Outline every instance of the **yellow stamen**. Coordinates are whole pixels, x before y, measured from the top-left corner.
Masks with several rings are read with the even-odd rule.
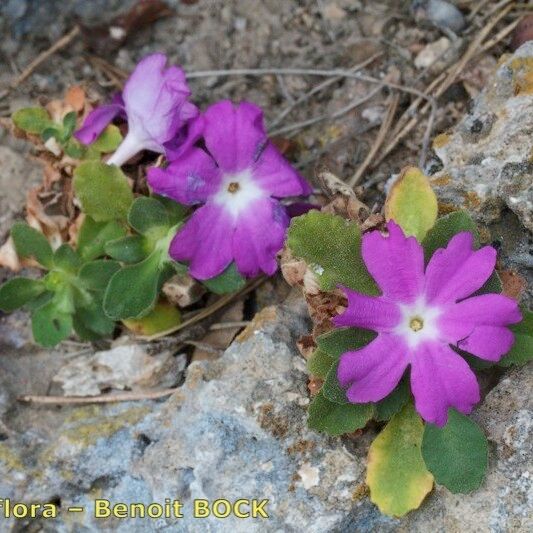
[[[227,189],[229,193],[236,193],[239,189],[240,187],[238,182],[230,182]]]
[[[412,330],[416,332],[421,330],[424,326],[424,324],[423,320],[419,317],[415,317],[410,320],[409,326]]]

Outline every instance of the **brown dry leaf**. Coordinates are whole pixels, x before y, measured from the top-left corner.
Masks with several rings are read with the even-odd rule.
[[[347,305],[347,299],[343,292],[337,289],[332,292],[319,292],[316,294],[305,294],[305,298],[308,305],[309,312],[314,325],[313,334],[315,337],[332,329],[331,319],[343,311]]]
[[[510,270],[505,270],[503,271],[499,271],[498,273],[502,283],[503,289],[502,293],[516,300],[520,300],[521,296],[527,288],[527,283],[526,279],[519,275],[516,271]]]
[[[81,86],[75,85],[68,88],[65,95],[65,102],[69,105],[78,113],[82,112],[84,109],[86,101],[86,97],[85,92]]]
[[[9,269],[14,272],[18,272],[22,267],[21,262],[16,252],[13,240],[10,236],[5,243],[0,247],[0,267],[4,267]]]
[[[196,302],[205,294],[206,290],[204,286],[187,274],[180,275],[175,275],[166,282],[164,284],[162,288],[163,293],[169,302],[180,307],[186,307]]]
[[[233,327],[210,331],[199,342],[210,346],[217,350],[223,351],[229,346],[241,328],[242,327]],[[243,314],[244,302],[241,300],[236,302],[225,310],[226,311],[220,315],[219,323],[230,322],[238,322],[243,320]],[[217,354],[210,351],[204,350],[200,347],[196,347],[192,356],[192,361],[204,360],[218,358]]]
[[[300,353],[305,359],[309,359],[311,355],[312,355],[316,348],[316,344],[313,335],[304,335],[299,338],[296,344],[298,349]]]
[[[310,393],[311,396],[315,396],[320,390],[322,386],[324,381],[322,379],[315,376],[312,376],[309,380],[308,385],[308,389]]]

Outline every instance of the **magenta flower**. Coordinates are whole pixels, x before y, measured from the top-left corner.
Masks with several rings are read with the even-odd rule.
[[[194,127],[189,121],[198,115],[198,108],[186,100],[190,95],[183,70],[174,66],[166,68],[167,59],[164,54],[157,53],[148,56],[141,60],[127,81],[122,94],[115,97],[111,104],[98,107],[88,115],[81,129],[75,133],[76,138],[85,145],[95,141],[109,123],[118,115],[128,119],[128,133],[117,150],[108,161],[109,164],[121,165],[140,151],[145,149],[175,157],[199,138],[201,131],[198,124]]]
[[[311,188],[283,157],[268,139],[263,124],[263,113],[255,104],[244,102],[236,106],[229,101],[221,101],[209,107],[204,114],[204,140],[207,151],[194,147],[172,162],[166,169],[153,168],[148,171],[148,183],[155,192],[187,205],[205,204],[196,210],[172,241],[169,254],[177,261],[188,261],[191,275],[202,280],[214,277],[221,273],[234,261],[239,272],[244,276],[252,277],[262,271],[269,275],[277,270],[276,254],[283,246],[289,219],[285,209],[277,199],[311,193]]]
[[[446,424],[448,408],[452,407],[467,415],[480,399],[479,387],[475,375],[465,360],[451,348],[457,348],[488,361],[497,361],[512,348],[514,336],[506,326],[521,321],[521,315],[516,302],[501,294],[471,295],[483,286],[494,270],[496,258],[496,250],[489,245],[474,251],[472,233],[460,232],[452,238],[446,248],[438,249],[424,270],[424,256],[422,247],[414,237],[406,238],[398,225],[391,221],[388,225],[389,236],[385,237],[377,230],[363,235],[362,254],[365,264],[381,290],[382,296],[368,296],[345,288],[349,306],[343,314],[334,318],[336,327],[358,327],[377,331],[378,335],[371,343],[361,349],[344,353],[341,357],[337,373],[339,382],[347,391],[347,399],[353,403],[378,402],[394,390],[409,365],[411,386],[417,412],[427,421],[442,426]]]

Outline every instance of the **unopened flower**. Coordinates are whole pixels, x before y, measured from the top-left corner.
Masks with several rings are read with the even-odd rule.
[[[514,336],[507,326],[522,320],[516,301],[498,293],[470,296],[482,287],[495,269],[496,250],[489,245],[474,251],[472,234],[468,232],[457,233],[445,248],[437,250],[425,268],[423,248],[414,237],[406,238],[398,225],[391,221],[388,225],[388,238],[375,231],[363,235],[362,254],[365,264],[381,290],[382,296],[369,296],[344,288],[348,301],[348,309],[333,320],[337,327],[358,327],[375,331],[379,334],[371,343],[361,349],[345,353],[341,356],[337,375],[339,382],[347,391],[347,399],[353,403],[377,402],[393,391],[409,366],[411,387],[417,411],[426,421],[442,426],[446,424],[448,408],[453,407],[466,415],[481,398],[476,377],[464,358],[454,351],[452,346],[487,361],[497,361],[512,348]]]
[[[89,144],[95,141],[105,128],[115,117],[120,116],[128,120],[128,133],[117,150],[108,161],[109,164],[121,165],[140,151],[145,149],[172,156],[176,156],[199,137],[201,131],[195,130],[190,120],[198,115],[198,109],[187,100],[190,95],[183,70],[174,66],[166,68],[167,59],[164,54],[157,53],[148,56],[141,60],[127,81],[122,94],[115,97],[111,104],[98,107],[88,115],[81,129],[76,132],[75,137],[84,144]]]
[[[234,260],[241,275],[252,277],[262,271],[271,276],[277,269],[276,253],[282,248],[289,220],[286,210],[277,199],[311,193],[311,188],[268,139],[263,124],[263,116],[260,108],[253,104],[245,102],[235,106],[229,101],[221,101],[208,108],[204,115],[204,140],[207,151],[194,147],[172,162],[166,169],[152,168],[148,174],[148,182],[155,192],[187,205],[202,204],[177,234],[170,247],[170,256],[179,261],[189,261],[190,274],[197,279],[208,279],[218,275]]]

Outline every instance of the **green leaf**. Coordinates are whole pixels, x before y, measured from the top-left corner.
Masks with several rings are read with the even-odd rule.
[[[76,273],[81,265],[81,259],[78,254],[74,251],[70,245],[63,243],[54,253],[54,267],[63,271],[71,273]]]
[[[63,124],[62,141],[65,142],[71,137],[76,127],[77,115],[75,111],[71,111],[64,116],[63,120]]]
[[[156,233],[155,238],[160,238],[166,234],[170,226],[170,222],[164,207],[158,200],[146,196],[142,196],[135,199],[129,210],[128,217],[128,222],[130,226],[142,235],[144,235]]]
[[[223,294],[236,292],[244,287],[246,283],[246,279],[240,275],[233,261],[220,275],[202,282],[210,291],[216,294]]]
[[[160,255],[155,252],[138,264],[126,266],[114,274],[107,287],[104,299],[104,310],[108,317],[117,320],[143,317],[152,310],[156,302],[160,286]]]
[[[119,261],[126,263],[138,263],[147,257],[151,251],[145,237],[138,235],[130,235],[107,243],[105,247],[106,254]]]
[[[317,339],[317,344],[319,348],[333,358],[337,359],[345,352],[359,349],[365,346],[375,339],[377,335],[375,332],[356,328],[345,328],[343,329],[336,329],[321,335]]]
[[[409,401],[411,397],[410,392],[409,379],[403,378],[393,392],[383,399],[375,404],[375,413],[374,417],[376,421],[387,421],[394,415],[400,411]]]
[[[509,353],[500,360],[499,365],[506,367],[513,365],[520,366],[525,364],[533,359],[533,313],[524,307],[521,308],[523,318],[521,322],[510,327],[515,336],[515,341]]]
[[[183,221],[190,210],[190,206],[183,205],[169,198],[157,195],[152,196],[164,206],[170,221],[170,225],[174,226]]]
[[[75,318],[74,322],[86,335],[88,330],[98,335],[99,337],[111,335],[115,329],[116,325],[114,321],[105,315],[102,306],[102,300],[97,298],[92,301],[90,305],[76,309]]]
[[[19,222],[13,225],[11,233],[17,253],[20,257],[34,257],[38,263],[49,269],[53,267],[53,251],[48,241],[44,235],[35,229],[25,223]]]
[[[166,331],[181,323],[181,314],[175,306],[165,302],[159,302],[149,314],[142,318],[138,319],[128,319],[123,321],[124,325],[131,331],[137,335],[147,336],[154,335],[163,331]]]
[[[441,428],[432,424],[426,424],[422,444],[422,455],[428,469],[434,476],[436,482],[447,487],[452,493],[468,493],[478,488],[484,479],[488,463],[488,445],[487,440],[483,432],[472,420],[451,408],[448,413],[448,421],[445,427]]]
[[[307,361],[307,366],[310,373],[317,376],[321,378],[325,378],[328,372],[335,362],[335,359],[325,352],[318,347]]]
[[[366,269],[361,256],[361,234],[358,226],[338,216],[313,210],[302,216],[294,218],[290,225],[287,242],[294,256],[304,259],[316,276],[321,289],[328,291],[333,290],[338,283],[363,293],[370,294],[379,294],[375,283]]]
[[[309,413],[308,424],[311,429],[331,435],[336,436],[353,432],[365,426],[372,416],[373,408],[371,404],[340,404],[331,402],[325,398],[321,391],[319,392],[312,401],[309,407]]]
[[[133,201],[133,194],[130,188],[126,177],[116,165],[107,165],[99,161],[83,161],[75,170],[73,183],[75,192],[80,201],[84,212],[98,222],[113,220],[124,220]]]
[[[41,137],[43,141],[43,142],[47,142],[49,139],[53,138],[57,140],[61,140],[61,129],[56,125],[52,125],[52,126],[45,128],[41,133]]]
[[[472,296],[483,294],[491,293],[495,293],[500,294],[503,290],[503,286],[498,274],[495,270],[490,277],[481,288],[477,291]]]
[[[403,516],[408,512],[419,507],[425,497],[431,490],[433,486],[433,477],[426,467],[421,452],[421,447],[424,430],[424,424],[411,404],[407,404],[400,412],[393,416],[384,429],[372,443],[369,450],[366,482],[370,489],[370,497],[372,502],[376,504],[382,513],[391,516]]]
[[[73,318],[73,328],[75,332],[81,341],[86,342],[91,342],[99,340],[102,336],[89,328],[85,324],[77,314],[74,314],[72,318]],[[111,324],[115,324],[112,320]]]
[[[124,237],[126,233],[125,226],[119,222],[114,220],[111,221],[97,222],[89,216],[86,216],[81,226],[78,237],[77,249],[84,261],[89,261],[106,254],[105,247],[108,242]]]
[[[110,153],[115,151],[121,143],[123,139],[119,129],[116,125],[110,124],[103,131],[100,135],[89,147],[86,157],[88,159],[100,158],[100,153]]]
[[[64,146],[64,150],[67,155],[75,159],[80,159],[84,155],[86,151],[85,147],[78,142],[75,138],[70,138]]]
[[[44,283],[39,280],[31,279],[22,277],[18,277],[9,280],[0,286],[0,310],[7,312],[11,312],[23,306],[43,293],[46,289]]]
[[[32,330],[35,341],[44,347],[53,347],[70,335],[72,328],[72,315],[62,310],[61,305],[58,306],[55,298],[35,310],[32,314]]]
[[[428,232],[422,243],[425,253],[426,263],[430,259],[437,249],[446,247],[451,238],[459,232],[468,231],[474,235],[474,246],[479,248],[479,233],[476,224],[468,212],[461,210],[449,214],[438,219],[434,225]]]
[[[39,135],[47,128],[53,124],[47,111],[41,107],[34,107],[32,108],[26,108],[20,109],[13,114],[12,120],[17,127],[31,134],[35,134]]]
[[[437,198],[427,177],[417,167],[406,167],[389,191],[385,204],[385,216],[387,220],[393,220],[400,225],[407,236],[415,236],[419,242],[423,240],[429,229],[433,227],[437,218],[438,210]]]
[[[326,378],[321,390],[325,398],[332,402],[340,404],[345,404],[349,403],[346,394],[346,390],[341,387],[338,381],[337,374],[338,365],[339,361],[335,361],[334,365],[330,369],[327,374]]]
[[[82,285],[89,290],[97,290],[104,291],[113,275],[120,270],[120,263],[112,260],[96,260],[85,264],[84,264],[79,273],[78,277]]]

